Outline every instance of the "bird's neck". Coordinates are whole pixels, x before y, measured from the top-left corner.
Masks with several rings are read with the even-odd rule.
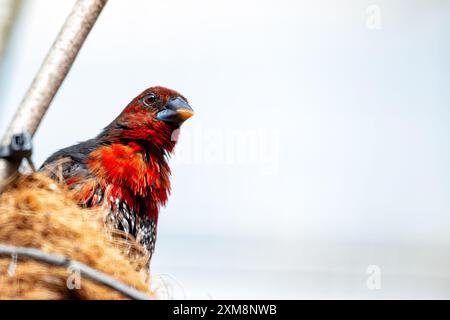
[[[119,143],[124,144],[135,143],[140,145],[145,150],[151,152],[155,155],[166,155],[171,153],[176,143],[176,138],[179,128],[163,122],[158,122],[140,126],[133,126],[129,127],[125,124],[118,122],[116,119],[103,130],[97,138],[100,143],[108,144]]]

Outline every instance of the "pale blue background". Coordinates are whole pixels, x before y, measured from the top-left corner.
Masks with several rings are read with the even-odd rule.
[[[153,269],[168,287],[169,297],[209,298],[450,298],[450,41],[450,2],[434,0],[360,1],[288,1],[197,0],[193,1],[127,1],[111,0],[102,14],[36,135],[34,160],[39,165],[52,151],[94,136],[119,113],[129,100],[146,87],[157,84],[177,89],[188,97],[197,114],[183,126],[178,152],[173,158],[173,192],[168,205],[161,213],[159,235]],[[3,131],[75,1],[26,1],[3,66],[0,90],[0,127]],[[370,264],[381,267],[381,290],[368,290],[366,269]],[[381,30],[368,30],[366,8],[375,3],[381,10]],[[245,140],[247,133],[257,135],[256,140]],[[245,141],[259,141],[255,151],[247,151],[256,145]],[[242,152],[244,161],[236,160]],[[228,138],[232,147],[225,147]]]

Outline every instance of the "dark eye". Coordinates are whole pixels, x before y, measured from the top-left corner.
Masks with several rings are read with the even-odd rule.
[[[157,100],[157,96],[153,93],[150,93],[143,97],[142,101],[144,105],[148,107],[152,106],[153,103]]]

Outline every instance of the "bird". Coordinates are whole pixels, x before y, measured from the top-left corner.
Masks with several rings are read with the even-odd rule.
[[[179,127],[195,113],[184,96],[174,90],[156,85],[145,90],[133,99],[114,120],[101,131],[96,137],[57,151],[45,160],[39,170],[46,172],[51,178],[63,180],[70,190],[74,191],[76,203],[84,208],[101,207],[105,209],[105,222],[126,234],[132,236],[145,249],[148,259],[148,266],[155,249],[158,219],[160,207],[166,205],[171,191],[170,178],[171,172],[168,162],[178,139]]]

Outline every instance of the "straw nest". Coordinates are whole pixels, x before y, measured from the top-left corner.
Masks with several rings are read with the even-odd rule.
[[[102,223],[104,214],[101,210],[81,209],[72,201],[72,194],[63,185],[59,185],[44,175],[36,173],[28,176],[22,176],[11,183],[0,197],[0,244],[35,248],[48,253],[57,254],[81,262],[147,294],[154,297],[149,285],[150,277],[145,266],[146,258],[136,253],[143,249],[132,239],[124,240],[111,235],[111,230]],[[10,256],[0,256],[0,299],[122,299],[127,298],[120,293],[85,277],[77,278],[76,271],[20,257],[16,260]]]

